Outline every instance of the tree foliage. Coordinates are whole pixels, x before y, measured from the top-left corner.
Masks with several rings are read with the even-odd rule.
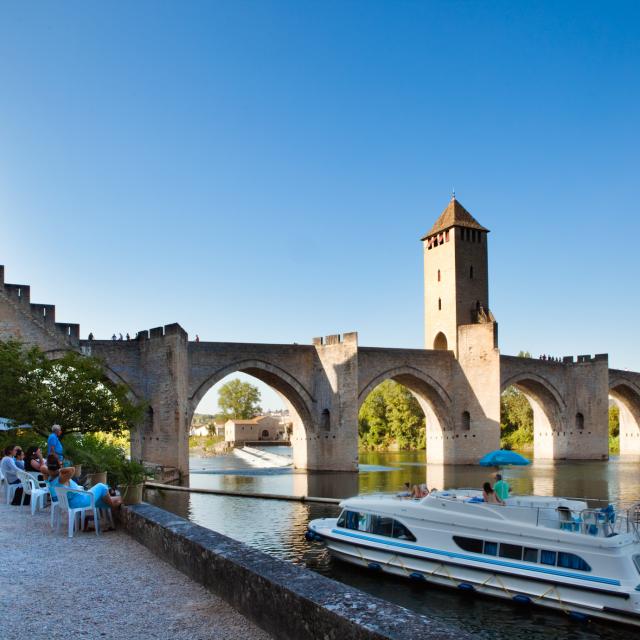
[[[530,445],[533,441],[533,411],[526,397],[515,386],[509,386],[501,396],[501,442],[503,446],[514,448]]]
[[[61,424],[65,433],[86,433],[97,432],[120,433],[133,427],[141,419],[143,408],[129,400],[126,385],[111,383],[106,377],[103,365],[100,360],[71,352],[56,360],[48,359],[39,348],[28,348],[16,341],[0,342],[0,414],[18,424],[29,423],[37,433],[46,434],[54,423]]]
[[[407,388],[391,380],[387,380],[375,388],[364,401],[359,413],[358,427],[361,446],[371,449],[386,449],[395,445],[400,449],[424,449],[426,444],[425,427],[425,417],[417,401]]]
[[[260,403],[261,397],[259,389],[255,386],[249,383],[236,378],[231,380],[220,387],[218,394],[218,405],[222,413],[222,417],[226,419],[250,419],[258,415],[261,411]]]

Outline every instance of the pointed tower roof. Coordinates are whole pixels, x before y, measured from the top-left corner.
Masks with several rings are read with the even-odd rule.
[[[454,194],[451,199],[448,205],[436,221],[431,230],[421,239],[423,240],[437,233],[455,226],[461,227],[465,227],[482,231],[489,232],[489,230],[478,223],[475,219],[456,199]]]

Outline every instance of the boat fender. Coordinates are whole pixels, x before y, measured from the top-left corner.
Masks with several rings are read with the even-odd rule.
[[[514,602],[521,604],[531,604],[532,602],[531,598],[529,596],[522,594],[517,594],[512,597]]]
[[[467,582],[463,582],[458,584],[458,588],[463,591],[475,591],[475,587],[471,584]]]
[[[573,611],[569,611],[569,615],[571,619],[582,622],[585,622],[589,620],[589,616],[581,612]]]
[[[415,581],[426,581],[425,576],[421,573],[417,572],[413,572],[409,574],[409,578]]]
[[[369,564],[368,562],[368,568],[372,570],[378,571],[382,569],[381,565],[378,563],[374,562],[370,562]]]
[[[322,536],[321,536],[315,532],[310,530],[309,530],[305,532],[304,536],[306,540],[311,542],[316,541],[322,541]]]

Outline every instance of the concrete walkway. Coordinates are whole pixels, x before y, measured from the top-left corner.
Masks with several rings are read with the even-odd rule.
[[[123,532],[111,531],[96,537],[95,533],[76,533],[74,539],[68,539],[62,526],[58,534],[49,528],[49,509],[32,517],[29,509],[0,504],[0,637],[4,640],[23,640],[27,638],[42,638],[50,640],[105,639],[221,640],[268,639],[269,635],[252,624],[223,601],[158,558]]]

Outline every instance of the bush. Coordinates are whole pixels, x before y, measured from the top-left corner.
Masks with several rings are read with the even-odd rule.
[[[65,456],[71,460],[75,465],[82,465],[83,472],[94,473],[106,471],[112,473],[126,458],[126,452],[123,447],[109,442],[102,434],[86,434],[82,435],[68,434],[63,441]]]
[[[148,477],[152,475],[140,462],[124,459],[112,471],[112,476],[114,484],[120,487],[128,485],[134,485],[142,483]]]

